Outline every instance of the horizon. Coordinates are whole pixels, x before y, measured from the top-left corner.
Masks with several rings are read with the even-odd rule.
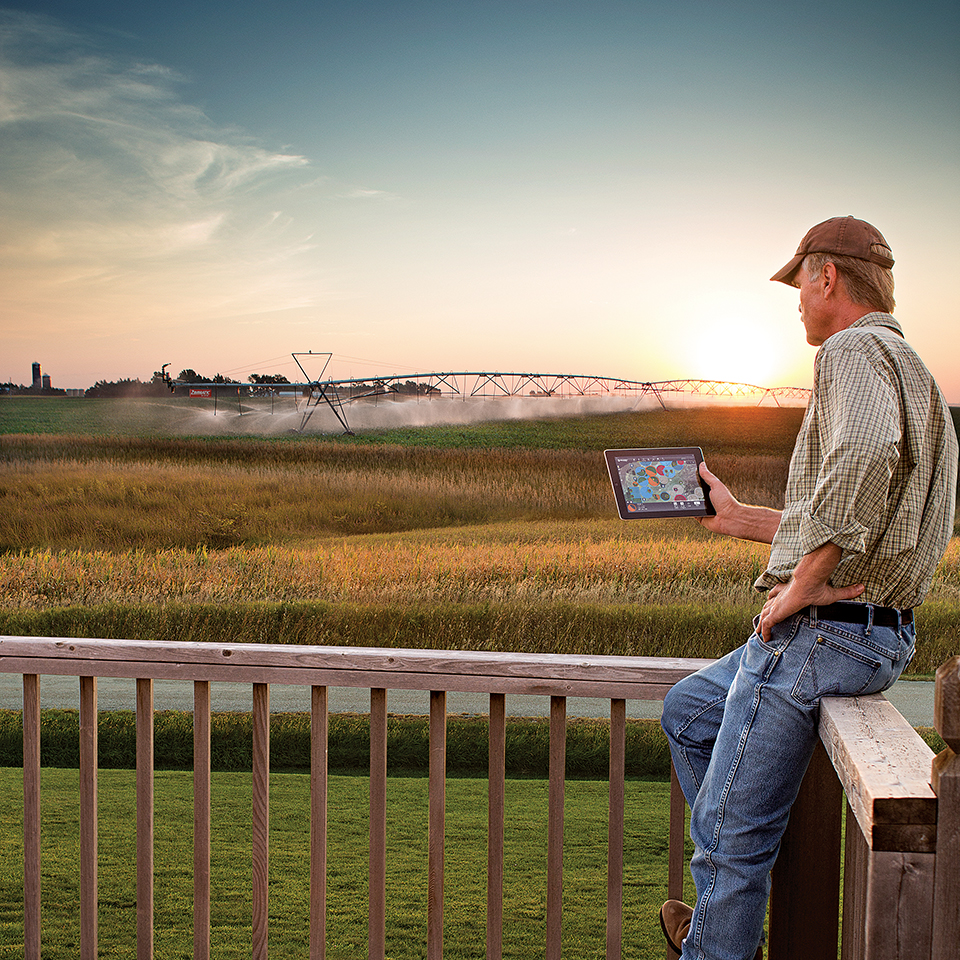
[[[169,376],[168,385],[179,387],[194,385],[231,386],[268,388],[272,386],[306,386],[312,384],[360,384],[396,381],[415,382],[420,386],[433,386],[432,379],[453,376],[469,376],[505,378],[568,378],[574,380],[604,380],[631,385],[675,383],[693,383],[748,387],[763,391],[790,390],[810,390],[794,384],[761,384],[744,381],[682,376],[658,380],[647,380],[568,371],[554,372],[543,370],[488,371],[414,370],[401,373],[386,374],[381,371],[365,375],[342,377],[319,376],[312,379],[301,372],[299,377],[274,382],[249,379],[255,377],[286,376],[278,373],[275,365],[269,370],[251,370],[242,380],[217,370],[211,375],[186,366],[175,376],[166,371]],[[53,390],[87,390],[99,384],[113,385],[138,383],[146,387],[154,382],[154,376],[163,371],[155,371],[149,376],[122,376],[111,379],[103,378],[90,385],[65,387],[53,382],[51,376],[39,361],[33,361],[31,368],[35,365],[42,380],[50,380],[49,388]],[[5,380],[0,385],[28,392],[36,384],[29,381]],[[194,373],[197,379],[183,378],[185,373]],[[279,365],[289,367],[294,360]],[[442,387],[437,387],[437,393],[443,392]]]

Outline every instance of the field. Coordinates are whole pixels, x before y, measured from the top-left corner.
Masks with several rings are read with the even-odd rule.
[[[793,408],[707,408],[368,433],[352,437],[143,437],[130,401],[3,400],[0,442],[0,629],[9,634],[160,638],[715,657],[738,645],[759,599],[751,585],[764,566],[764,547],[712,536],[690,520],[625,523],[616,519],[600,450],[614,446],[700,444],[712,468],[744,500],[778,507],[801,411]],[[922,641],[911,670],[928,674],[954,650],[960,630],[960,555],[954,542],[920,615]],[[83,434],[42,431],[64,429],[54,404],[84,404]]]
[[[181,404],[0,398],[0,632],[9,634],[717,657],[741,643],[759,599],[751,585],[766,561],[763,546],[714,537],[689,520],[624,523],[616,518],[600,451],[607,447],[701,444],[711,467],[744,500],[778,507],[801,410],[772,408],[680,410],[385,431],[353,437],[233,434],[241,418],[217,420],[218,435],[178,435],[185,422]],[[156,779],[156,947],[163,956],[189,956],[191,929],[189,872],[190,799],[189,716],[158,717],[159,767]],[[663,756],[658,766],[633,769],[626,796],[625,957],[663,955],[655,916],[665,885],[667,827]],[[109,738],[105,729],[100,787],[101,956],[129,956],[135,925],[133,862],[133,771],[106,767],[128,765],[133,736]],[[76,956],[76,770],[71,769],[76,737],[46,735],[44,776],[44,955]],[[570,780],[566,803],[564,950],[581,957],[603,955],[604,846],[606,801],[603,781]],[[506,956],[536,956],[544,943],[545,784],[519,770],[508,783]],[[214,777],[215,942],[221,955],[241,955],[250,949],[249,775],[223,761]],[[447,790],[448,822],[458,841],[447,844],[447,955],[478,955],[483,943],[486,805],[484,781],[452,777]],[[360,956],[366,933],[366,778],[332,776],[328,956]],[[425,779],[392,774],[389,789],[389,955],[421,956],[424,937]],[[276,771],[271,777],[271,950],[280,956],[302,953],[306,932],[306,775]],[[0,957],[22,955],[21,786],[17,768],[18,716],[0,716],[7,769],[0,769],[0,832],[6,838],[0,880]],[[911,671],[926,675],[956,649],[960,628],[960,541],[955,539],[919,616],[921,639]],[[277,763],[302,764],[304,720],[275,718]],[[424,731],[394,717],[406,742],[390,756],[421,767]],[[514,724],[510,735],[536,737],[509,752],[528,761],[546,750],[543,724]],[[342,770],[365,763],[365,733],[335,735]],[[572,725],[569,750],[589,778],[594,751],[591,730]],[[246,771],[249,730],[222,716],[224,752],[238,751]],[[483,734],[451,720],[452,750]],[[648,763],[664,745],[658,728],[656,744],[633,751]],[[77,718],[66,711],[44,721],[67,729]]]

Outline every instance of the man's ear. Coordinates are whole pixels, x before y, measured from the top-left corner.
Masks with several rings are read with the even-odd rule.
[[[821,272],[820,282],[824,299],[836,294],[839,288],[839,281],[837,269],[833,262],[828,261],[823,264]]]

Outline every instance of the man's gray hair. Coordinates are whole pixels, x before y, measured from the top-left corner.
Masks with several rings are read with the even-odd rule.
[[[862,259],[826,253],[811,253],[805,257],[803,264],[812,280],[818,280],[824,264],[828,262],[834,263],[847,294],[854,303],[870,307],[878,311],[892,314],[895,307],[893,274],[891,270]]]

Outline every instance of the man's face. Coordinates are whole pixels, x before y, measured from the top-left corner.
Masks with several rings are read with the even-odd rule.
[[[806,267],[802,265],[795,277],[795,283],[800,292],[799,312],[806,331],[807,343],[819,347],[834,331],[828,323],[831,319],[823,293],[823,272],[816,281],[812,280]]]

